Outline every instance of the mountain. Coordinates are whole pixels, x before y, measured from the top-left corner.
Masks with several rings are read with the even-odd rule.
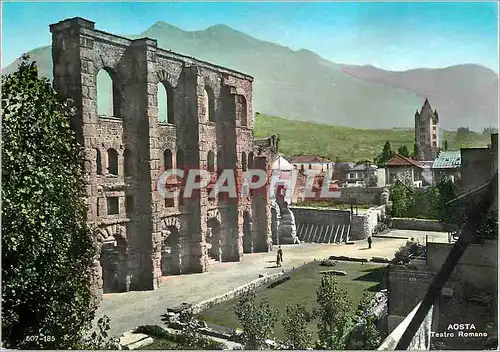
[[[438,109],[439,115],[447,119],[452,118],[454,127],[467,126],[474,128],[497,125],[498,107],[498,76],[494,71],[482,66],[470,64],[464,64],[438,69],[417,69],[400,72],[387,71],[371,66],[344,66],[343,71],[347,74],[371,82],[375,82],[412,91],[422,98],[428,97],[433,107]],[[474,127],[473,121],[477,121],[480,126]]]
[[[444,69],[420,69],[403,72],[384,71],[373,67],[344,65],[326,60],[315,53],[304,49],[296,51],[280,45],[260,40],[224,25],[216,25],[200,31],[186,31],[164,22],[158,22],[142,33],[126,36],[132,39],[146,36],[157,40],[159,47],[247,73],[254,77],[254,108],[256,112],[302,121],[361,128],[377,128],[410,127],[414,126],[414,114],[428,95],[432,106],[440,112],[441,128],[454,129],[463,126],[478,129],[497,124],[498,74],[479,66],[469,65],[456,66]],[[52,68],[50,46],[36,49],[28,53],[39,65],[41,74],[52,79]],[[6,73],[14,71],[18,65],[14,62],[5,69]]]

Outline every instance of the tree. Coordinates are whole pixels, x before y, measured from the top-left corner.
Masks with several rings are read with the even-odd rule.
[[[380,346],[381,342],[381,337],[380,332],[377,327],[377,317],[372,314],[367,316],[365,320],[365,327],[363,337],[363,341],[362,350],[376,350]]]
[[[264,349],[266,346],[265,339],[272,335],[274,330],[274,326],[277,320],[277,314],[276,310],[272,309],[267,301],[263,300],[258,305],[256,302],[256,296],[252,290],[240,295],[237,305],[235,307],[235,312],[243,331],[242,338],[246,349],[257,350]]]
[[[3,77],[2,102],[2,179],[2,302],[2,347],[15,348],[60,349],[79,348],[94,316],[93,299],[91,291],[91,266],[96,253],[86,220],[85,190],[82,170],[83,154],[70,127],[68,104],[61,102],[47,79],[38,78],[37,66],[24,55],[17,72]]]
[[[459,220],[455,205],[447,203],[456,198],[456,186],[451,180],[446,178],[443,178],[437,183],[436,188],[439,193],[439,202],[437,205],[438,210],[437,211],[439,220],[446,223],[457,223]]]
[[[405,145],[398,147],[398,154],[403,156],[405,157],[409,157],[410,155],[408,148],[407,149],[406,145]]]
[[[444,142],[444,150],[447,151],[448,149],[448,142],[446,139]]]
[[[286,313],[283,317],[282,324],[284,328],[285,338],[284,342],[290,349],[297,350],[305,350],[311,346],[312,338],[312,334],[308,329],[308,323],[312,320],[313,316],[303,305],[298,304],[294,306],[287,306]]]
[[[420,153],[419,148],[417,143],[414,144],[413,155],[412,155],[415,159],[419,159],[420,156],[419,155]]]
[[[494,127],[487,127],[483,129],[483,134],[488,135],[498,133],[498,129]]]
[[[391,159],[394,154],[395,153],[391,150],[391,146],[389,141],[386,141],[384,145],[383,150],[374,160],[376,164],[381,165],[386,163]]]
[[[407,174],[403,175],[398,177],[398,178],[390,190],[390,199],[392,203],[391,212],[391,217],[405,217],[408,213],[413,208],[415,200],[414,196],[415,192],[413,182],[411,181],[411,177]]]
[[[316,349],[337,350],[341,350],[346,348],[348,334],[353,326],[353,317],[350,311],[351,303],[348,298],[346,289],[339,286],[335,276],[331,275],[323,275],[320,286],[317,290],[317,303],[319,307],[316,309],[315,313],[319,320],[318,325],[318,334],[319,340]]]

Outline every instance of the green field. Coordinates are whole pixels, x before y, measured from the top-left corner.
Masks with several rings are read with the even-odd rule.
[[[320,272],[333,269],[332,267],[319,266],[319,262],[314,262],[305,265],[290,273],[291,279],[273,288],[267,288],[268,284],[256,290],[258,299],[266,298],[272,307],[278,310],[280,314],[285,314],[287,304],[294,305],[299,303],[311,308],[316,304],[316,290],[320,284],[321,276]],[[344,262],[339,262],[335,269],[346,271],[347,276],[337,276],[339,284],[347,289],[349,299],[352,303],[352,309],[356,310],[364,292],[374,293],[380,289],[380,282],[385,268],[383,264]],[[238,298],[233,298],[199,314],[198,318],[202,319],[209,323],[232,328],[238,328],[239,326],[234,310]],[[280,318],[275,327],[275,337],[282,338],[284,334]],[[316,322],[312,321],[309,327],[316,334]]]
[[[381,152],[386,141],[390,141],[392,149],[395,150],[405,144],[411,152],[414,144],[414,130],[401,128],[387,129],[358,129],[346,127],[315,124],[285,119],[278,117],[256,114],[255,123],[255,138],[262,138],[267,137],[273,134],[278,134],[280,138],[279,147],[281,153],[289,156],[302,154],[322,156],[334,161],[337,157],[343,161],[351,161],[372,160]],[[490,141],[490,136],[472,132],[465,137],[457,137],[456,131],[444,131],[444,141],[448,139],[448,149],[453,150],[465,147],[486,147]]]

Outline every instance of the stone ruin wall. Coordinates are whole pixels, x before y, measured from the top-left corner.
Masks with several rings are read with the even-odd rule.
[[[54,87],[62,97],[73,99],[76,109],[72,124],[85,153],[85,172],[89,223],[101,248],[115,248],[115,270],[106,275],[97,257],[95,269],[98,286],[113,291],[156,289],[159,285],[162,274],[162,255],[166,259],[164,244],[168,241],[171,274],[203,272],[208,269],[209,255],[207,249],[207,221],[218,224],[223,261],[240,261],[243,254],[243,228],[245,217],[249,219],[255,250],[267,251],[270,233],[270,219],[266,192],[239,199],[209,199],[206,190],[200,191],[195,198],[182,201],[178,196],[168,205],[157,189],[157,182],[166,165],[164,152],[171,151],[171,167],[206,168],[210,150],[217,156],[215,163],[218,168],[242,169],[248,167],[248,155],[254,152],[253,131],[252,87],[253,79],[246,75],[158,48],[155,40],[144,38],[130,40],[94,29],[94,23],[80,18],[74,18],[51,25]],[[113,116],[97,116],[97,73],[104,68],[113,80]],[[175,120],[170,123],[158,122],[157,85],[160,81],[174,97],[167,103]],[[118,213],[112,215],[107,212],[109,198],[118,199]],[[269,163],[264,154],[253,158],[256,167],[267,168]],[[117,171],[111,174],[112,162],[108,157],[110,148],[117,152]],[[181,183],[172,186],[172,190],[183,190]],[[236,184],[243,182],[240,173]]]

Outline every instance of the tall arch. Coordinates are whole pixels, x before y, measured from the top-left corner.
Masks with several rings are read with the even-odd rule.
[[[96,78],[97,102],[97,112],[98,116],[103,117],[117,117],[119,114],[119,92],[118,88],[117,79],[110,69],[106,68],[103,68],[98,71]]]
[[[172,87],[167,84],[163,82],[159,82],[157,85],[157,93],[158,115],[158,121],[162,123],[166,123],[173,124],[175,123],[174,110],[174,91]]]

